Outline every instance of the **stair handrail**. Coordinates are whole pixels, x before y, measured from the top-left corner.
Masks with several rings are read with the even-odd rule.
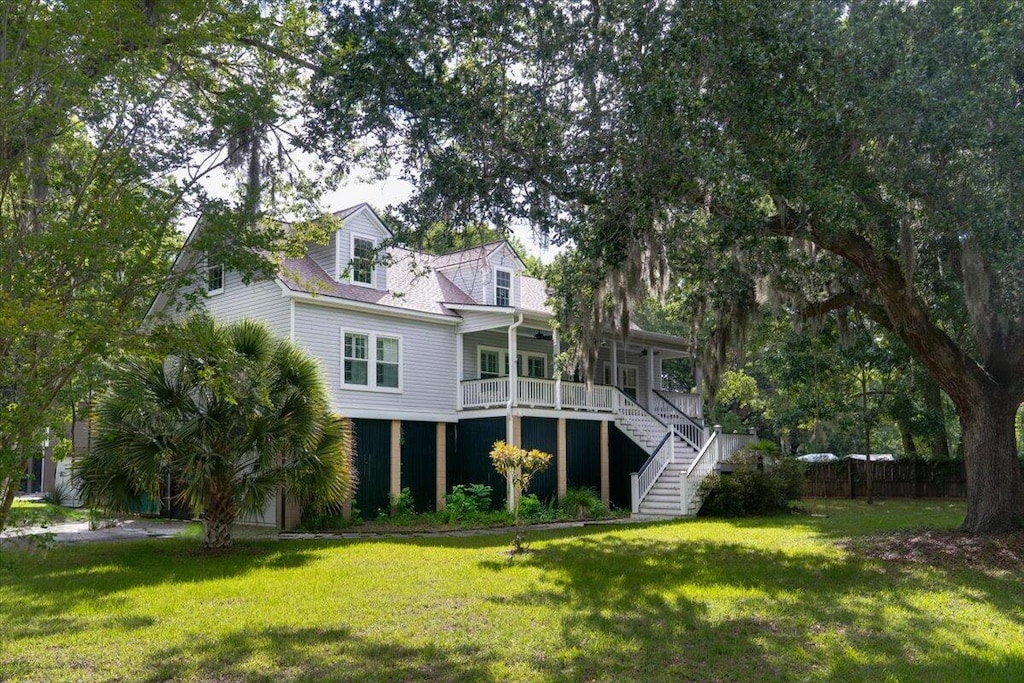
[[[703,424],[699,423],[693,418],[682,411],[657,390],[652,390],[653,394],[673,413],[672,425],[680,437],[695,449],[699,451],[705,442],[705,428]]]
[[[674,448],[672,440],[673,432],[669,430],[650,456],[638,471],[630,474],[631,488],[631,510],[634,514],[639,512],[640,505],[664,470],[674,459]]]
[[[692,498],[703,479],[709,474],[720,461],[721,431],[721,425],[715,425],[710,436],[686,471],[681,478],[681,507],[684,514],[688,511]]]
[[[736,434],[723,434],[721,425],[714,425],[713,431],[702,449],[681,478],[681,506],[684,513],[688,513],[690,505],[702,482],[716,467],[719,463],[727,459],[737,452],[747,444],[756,440],[756,435]]]
[[[673,428],[641,405],[618,387],[614,387],[615,391],[614,411],[617,416],[621,418],[629,425],[638,430],[646,430],[646,434],[651,432],[645,429],[652,426],[659,434],[663,431],[673,433]],[[623,406],[630,410],[623,411]],[[645,452],[654,453],[649,451],[644,447]],[[638,422],[646,422],[646,424],[638,424]],[[626,434],[632,437],[632,434]]]

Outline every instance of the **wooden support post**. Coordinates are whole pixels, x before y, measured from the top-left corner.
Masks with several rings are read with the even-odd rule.
[[[436,423],[436,483],[435,510],[440,511],[445,509],[447,488],[446,479],[446,455],[447,445],[446,441],[447,425],[443,421]]]
[[[392,513],[394,511],[395,504],[401,493],[401,420],[391,420],[391,427],[390,450],[390,492]]]
[[[600,423],[600,474],[601,498],[603,503],[608,506],[610,502],[610,486],[609,463],[609,422],[603,419]]]
[[[557,421],[556,452],[557,483],[556,494],[558,499],[562,499],[565,495],[567,490],[567,465],[566,461],[567,453],[566,428],[566,419],[559,417]]]

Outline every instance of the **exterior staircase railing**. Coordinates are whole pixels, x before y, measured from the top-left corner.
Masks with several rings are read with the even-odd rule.
[[[701,449],[705,440],[705,427],[689,415],[684,412],[658,390],[653,390],[654,400],[652,411],[657,417],[674,428],[676,432],[684,441],[697,450]]]
[[[720,425],[715,425],[709,439],[703,446],[694,461],[681,478],[681,507],[683,514],[694,515],[698,512],[703,500],[699,492],[700,485],[708,475],[714,471],[719,463],[725,460],[748,444],[756,440],[756,435],[738,434],[723,434]]]
[[[639,512],[639,506],[666,468],[674,459],[673,434],[669,430],[651,455],[638,472],[630,474],[631,486],[631,509],[634,514]]]

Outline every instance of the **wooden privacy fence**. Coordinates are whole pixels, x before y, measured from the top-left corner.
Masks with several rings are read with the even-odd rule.
[[[882,498],[966,498],[966,477],[962,461],[931,462],[923,461],[871,462],[873,495]],[[867,465],[864,461],[847,460],[843,462],[810,464],[806,470],[805,495],[809,497],[852,498],[867,497]]]

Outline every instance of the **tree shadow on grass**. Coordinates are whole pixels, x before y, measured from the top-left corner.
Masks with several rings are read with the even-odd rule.
[[[238,577],[254,571],[299,568],[314,560],[316,555],[312,548],[256,542],[241,542],[229,550],[206,555],[198,549],[194,540],[176,539],[130,541],[126,543],[95,543],[58,547],[44,552],[20,553],[7,569],[0,569],[0,578],[8,589],[0,603],[0,623],[4,624],[5,639],[9,641],[80,630],[79,621],[71,614],[77,604],[86,603],[98,607],[109,606],[112,612],[124,601],[123,592],[136,588],[171,583],[207,582]]]
[[[873,562],[842,554],[794,553],[705,540],[672,542],[603,535],[555,543],[516,561],[540,570],[544,578],[534,588],[496,600],[521,608],[570,606],[572,612],[562,620],[561,635],[568,656],[539,664],[546,675],[555,680],[893,680],[1021,680],[1024,676],[1024,658],[1019,647],[993,652],[990,640],[941,606],[929,605],[922,596],[938,588],[960,593],[957,577],[891,570]],[[969,584],[1019,635],[1024,627],[1020,606],[1024,588],[1019,580],[979,576]],[[496,561],[482,564],[499,575],[510,565]]]
[[[238,631],[217,639],[190,644],[186,647],[165,648],[156,651],[138,674],[142,681],[199,680],[272,682],[277,681],[494,681],[488,670],[490,659],[477,652],[449,652],[438,646],[413,647],[354,636],[347,629],[295,628],[259,628],[252,631]]]

